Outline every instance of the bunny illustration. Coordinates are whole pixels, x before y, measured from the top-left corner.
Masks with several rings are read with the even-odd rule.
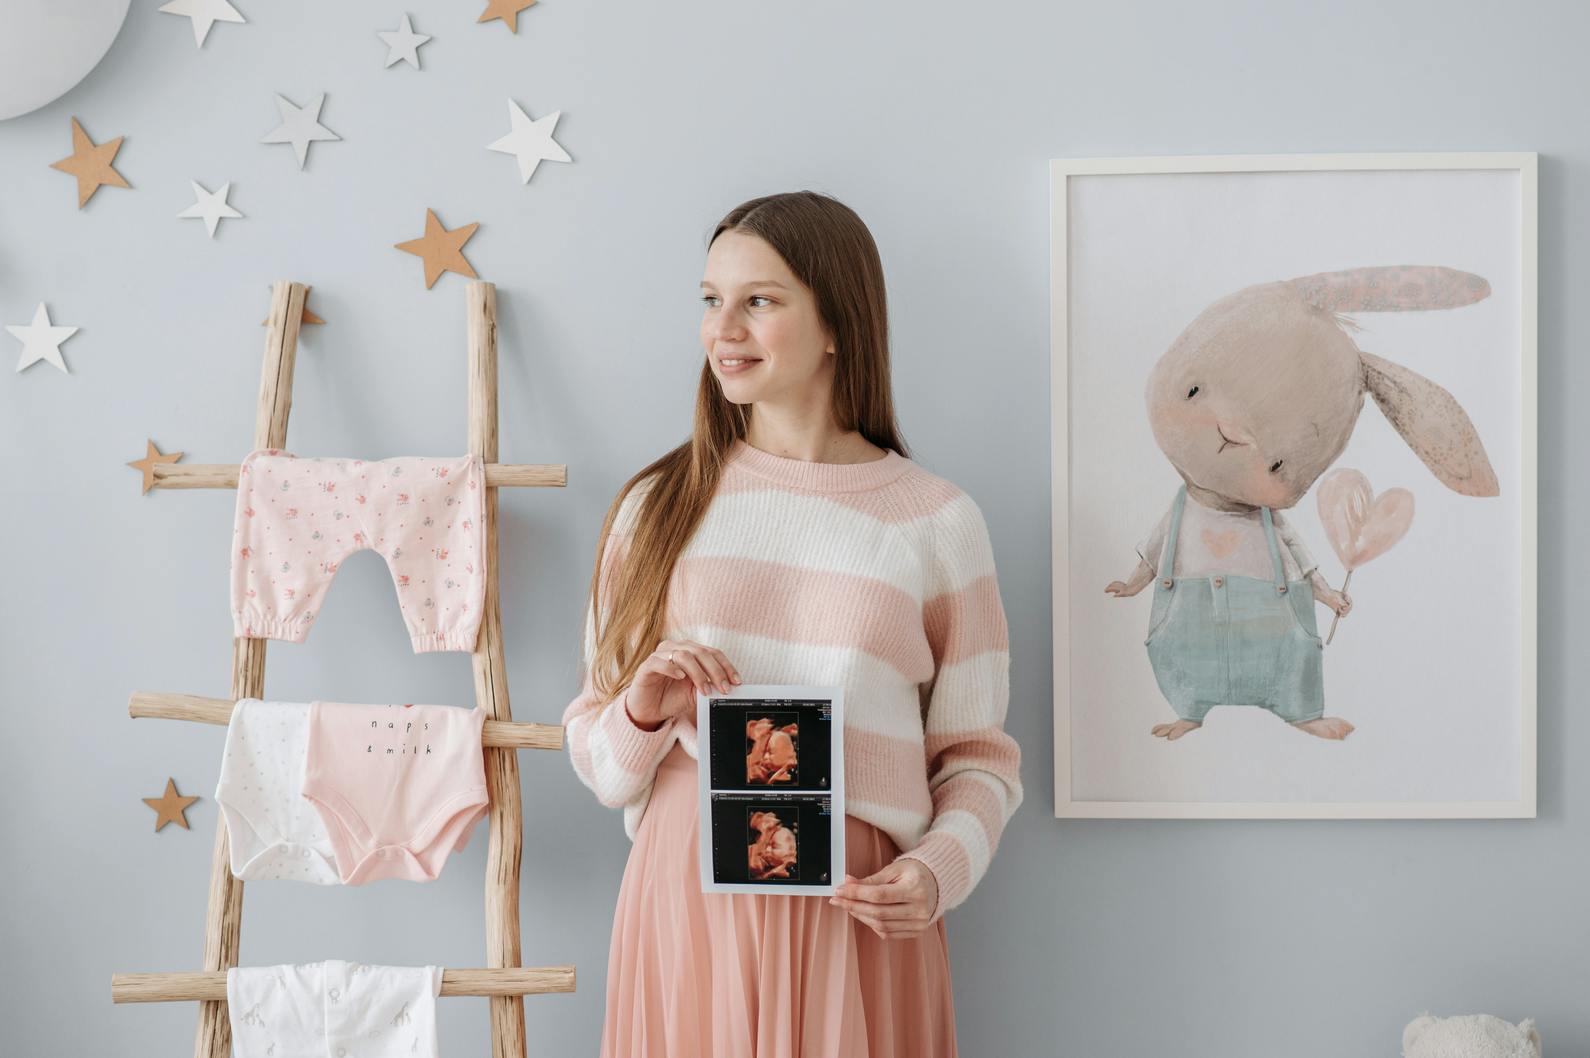
[[[1105,591],[1124,598],[1156,585],[1145,644],[1159,687],[1179,719],[1153,726],[1152,734],[1172,741],[1197,728],[1214,705],[1251,705],[1267,709],[1300,730],[1328,739],[1344,739],[1354,725],[1324,714],[1322,645],[1315,624],[1314,599],[1346,616],[1352,601],[1326,584],[1302,541],[1278,512],[1294,507],[1346,447],[1368,392],[1397,432],[1443,484],[1465,496],[1496,496],[1499,484],[1475,428],[1457,401],[1443,388],[1408,369],[1360,350],[1348,332],[1358,328],[1343,313],[1441,309],[1473,304],[1491,293],[1484,278],[1442,266],[1362,267],[1249,286],[1217,301],[1192,320],[1150,372],[1145,393],[1153,437],[1184,481],[1166,514],[1138,549],[1139,563],[1126,581],[1111,581]]]

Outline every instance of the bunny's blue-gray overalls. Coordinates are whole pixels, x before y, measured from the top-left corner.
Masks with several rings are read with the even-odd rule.
[[[1187,491],[1184,484],[1177,494],[1164,543],[1145,645],[1161,691],[1180,718],[1198,722],[1216,705],[1250,705],[1265,708],[1292,723],[1320,718],[1324,705],[1322,643],[1316,629],[1313,596],[1306,581],[1286,582],[1270,509],[1260,509],[1273,569],[1273,580],[1217,573],[1191,578],[1174,576],[1176,548]]]

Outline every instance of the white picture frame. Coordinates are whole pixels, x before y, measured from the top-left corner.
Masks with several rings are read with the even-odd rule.
[[[1056,818],[1304,819],[1317,818],[1534,818],[1536,814],[1536,630],[1537,380],[1537,155],[1532,152],[1446,152],[1327,154],[1177,156],[1051,159],[1050,164],[1051,280],[1052,565],[1055,806]],[[1270,796],[1230,796],[1230,791],[1243,785],[1231,775],[1256,760],[1250,741],[1247,757],[1208,758],[1207,784],[1180,759],[1173,782],[1149,771],[1149,760],[1169,761],[1201,739],[1205,744],[1193,754],[1212,754],[1212,722],[1173,745],[1164,738],[1153,739],[1134,713],[1134,736],[1148,741],[1121,752],[1124,742],[1093,719],[1079,719],[1072,708],[1080,703],[1082,717],[1097,717],[1098,665],[1113,664],[1108,675],[1134,687],[1143,687],[1142,670],[1076,647],[1073,636],[1107,612],[1077,586],[1102,598],[1104,581],[1122,576],[1131,567],[1124,561],[1083,573],[1081,563],[1096,564],[1097,551],[1082,551],[1101,514],[1076,506],[1075,490],[1084,475],[1078,475],[1072,461],[1089,439],[1073,439],[1073,401],[1095,399],[1077,388],[1086,357],[1109,344],[1095,340],[1110,327],[1090,318],[1087,341],[1074,336],[1089,307],[1070,301],[1079,284],[1097,291],[1132,274],[1133,247],[1154,245],[1137,235],[1114,246],[1114,231],[1137,224],[1129,202],[1133,189],[1167,186],[1142,181],[1198,176],[1177,186],[1192,188],[1185,199],[1141,223],[1164,225],[1168,254],[1194,260],[1178,241],[1181,227],[1199,228],[1202,209],[1227,210],[1235,221],[1250,204],[1256,211],[1285,198],[1284,189],[1320,177],[1308,174],[1341,174],[1342,187],[1408,187],[1413,195],[1422,188],[1462,187],[1443,174],[1495,174],[1497,188],[1516,187],[1516,204],[1501,190],[1492,195],[1499,209],[1516,210],[1516,216],[1486,216],[1504,233],[1516,223],[1516,276],[1500,277],[1516,303],[1516,348],[1507,351],[1508,383],[1516,379],[1516,437],[1503,438],[1508,455],[1503,491],[1507,504],[1507,536],[1516,542],[1517,553],[1500,556],[1501,569],[1512,571],[1504,596],[1516,610],[1492,639],[1510,667],[1516,652],[1516,702],[1481,703],[1510,713],[1496,720],[1509,733],[1516,731],[1516,760],[1510,747],[1496,751],[1502,759],[1485,761],[1501,777],[1474,796],[1466,796],[1461,764],[1455,756],[1449,774],[1421,783],[1395,771],[1396,747],[1376,746],[1363,723],[1346,739],[1331,743],[1271,724],[1277,753],[1315,755],[1366,745],[1360,764],[1310,787],[1317,792],[1286,797],[1286,770],[1265,757],[1252,786],[1267,789]],[[1366,569],[1354,583],[1355,609],[1341,623],[1347,637],[1357,613],[1375,611],[1383,602],[1369,596],[1375,574]],[[1266,280],[1348,267],[1336,261],[1322,261],[1317,268],[1257,277]],[[1301,521],[1313,521],[1314,490],[1295,508]],[[1321,571],[1335,558],[1314,526]],[[1232,226],[1233,243],[1255,246],[1251,231]],[[1446,790],[1442,796],[1417,796],[1404,792],[1401,782],[1410,790]],[[1364,265],[1399,265],[1416,263],[1397,259],[1359,262]],[[1299,777],[1310,773],[1311,762],[1291,763]],[[1362,410],[1363,421],[1381,414],[1372,405]],[[1232,194],[1233,189],[1262,189],[1263,195]],[[1133,398],[1142,417],[1143,393],[1140,385]],[[1242,271],[1229,260],[1213,270]],[[1135,600],[1108,599],[1108,605],[1127,606]],[[1144,666],[1141,634],[1135,648]],[[1078,695],[1078,682],[1096,690]],[[1410,744],[1403,759],[1412,762],[1415,751]],[[1219,191],[1199,200],[1200,188]],[[1203,281],[1200,268],[1184,273]],[[1122,709],[1139,709],[1139,703],[1129,700]],[[1133,539],[1146,525],[1131,525]],[[1171,223],[1179,216],[1188,217],[1187,225]],[[1273,209],[1259,223],[1275,220]],[[1174,797],[1161,792],[1173,786]]]

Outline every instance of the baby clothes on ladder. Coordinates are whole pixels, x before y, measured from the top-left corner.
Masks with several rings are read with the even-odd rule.
[[[318,807],[329,833],[341,881],[352,886],[387,877],[429,882],[438,875],[451,851],[466,847],[472,827],[486,814],[488,802],[481,743],[485,710],[441,705],[363,705],[315,702],[311,707],[303,795]]]
[[[297,456],[279,449],[257,449],[240,464],[231,565],[231,602],[235,636],[303,641],[341,562],[367,547],[382,555],[392,575],[414,652],[473,651],[484,607],[484,465],[475,454],[454,458],[398,457],[374,461]]]
[[[310,705],[306,703],[270,702],[249,698],[236,701],[228,726],[225,747],[215,797],[227,826],[231,872],[243,880],[286,879],[330,885],[340,881],[328,832],[316,808],[301,796],[308,742]]]
[[[329,960],[317,963],[234,968],[227,970],[227,997],[234,1058],[438,1058],[434,999],[441,993],[442,967],[389,967]]]

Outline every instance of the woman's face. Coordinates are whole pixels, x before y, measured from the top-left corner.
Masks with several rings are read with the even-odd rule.
[[[779,254],[761,237],[729,229],[718,236],[709,249],[701,287],[704,307],[700,331],[703,349],[727,399],[738,404],[794,398],[798,401],[822,399],[833,378],[832,344],[821,321],[813,293],[795,277]]]

